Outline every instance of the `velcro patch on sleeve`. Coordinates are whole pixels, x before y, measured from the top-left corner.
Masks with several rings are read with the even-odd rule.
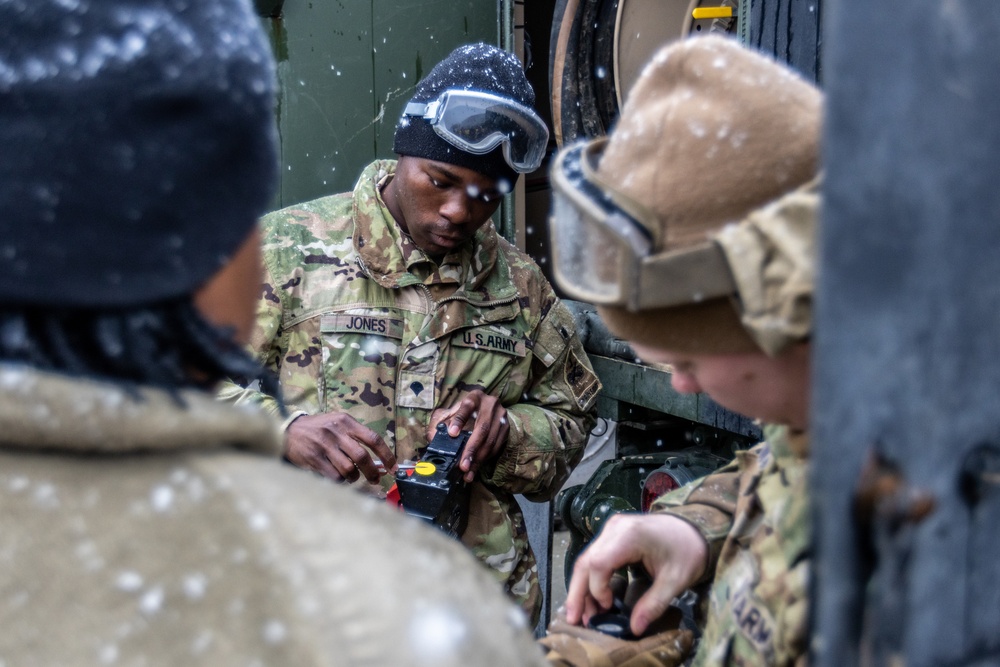
[[[561,334],[560,329],[552,322],[552,318],[548,318],[541,323],[539,334],[534,344],[534,355],[547,367],[552,365],[565,346],[565,339]]]

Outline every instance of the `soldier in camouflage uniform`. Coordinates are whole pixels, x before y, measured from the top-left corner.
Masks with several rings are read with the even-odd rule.
[[[662,49],[648,65],[628,98],[618,125],[609,139],[563,150],[552,170],[556,202],[552,225],[556,245],[556,280],[572,295],[595,302],[610,330],[627,339],[645,362],[669,365],[674,389],[683,393],[705,392],[725,407],[764,420],[766,441],[739,455],[728,467],[657,499],[648,515],[615,515],[576,562],[565,607],[565,623],[577,624],[613,603],[609,582],[616,569],[639,562],[653,578],[652,585],[631,608],[631,630],[640,635],[667,610],[675,596],[700,583],[708,588],[704,628],[693,665],[801,665],[807,658],[807,591],[810,567],[807,473],[811,310],[815,254],[821,96],[817,89],[780,65],[719,36],[689,39]],[[593,649],[593,637],[570,641],[558,626],[545,641],[554,665],[588,665],[597,651],[574,663],[581,641]],[[643,665],[677,664],[676,631],[661,634],[661,646],[642,645]],[[610,665],[634,658],[618,645],[601,653]],[[599,265],[605,269],[584,274],[586,265]],[[587,239],[571,246],[567,239]]]
[[[251,347],[260,360],[278,373],[285,400],[293,412],[286,421],[286,458],[336,480],[355,482],[363,475],[371,490],[382,493],[395,481],[373,462],[373,454],[391,471],[395,461],[418,458],[439,422],[446,422],[453,437],[463,428],[472,432],[460,465],[471,487],[467,523],[460,540],[485,562],[532,618],[542,605],[536,564],[514,494],[545,501],[561,486],[580,456],[593,421],[592,411],[599,385],[575,332],[573,319],[532,260],[498,235],[489,219],[519,173],[538,167],[548,133],[532,110],[533,94],[517,59],[502,50],[482,44],[458,48],[421,81],[397,128],[394,147],[400,159],[375,161],[364,170],[353,191],[319,199],[270,214],[263,219],[264,285]],[[276,413],[275,397],[233,385],[222,391],[222,398],[259,403]],[[485,128],[474,116],[482,104],[498,105],[518,122],[511,136],[500,133],[511,118],[494,112]],[[461,142],[477,132],[481,140],[504,139],[486,154]],[[448,134],[449,123],[472,119],[463,136]]]

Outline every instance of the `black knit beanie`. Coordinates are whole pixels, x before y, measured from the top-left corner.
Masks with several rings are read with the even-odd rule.
[[[273,113],[274,65],[269,46],[248,0],[108,0],[76,2],[49,0],[0,0],[0,268],[0,303],[81,307],[138,305],[189,294],[219,270],[247,236],[272,199],[277,177],[277,147]]]
[[[536,98],[518,59],[511,53],[484,43],[460,46],[432,69],[417,85],[411,101],[425,103],[435,100],[444,90],[473,90],[492,93],[515,101],[532,109]],[[505,162],[501,146],[486,154],[478,155],[462,151],[437,135],[428,120],[403,115],[396,126],[393,149],[395,153],[448,163],[471,169],[498,182],[504,179],[512,187],[518,173]]]

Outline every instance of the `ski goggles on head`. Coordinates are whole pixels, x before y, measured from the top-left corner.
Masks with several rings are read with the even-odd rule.
[[[544,122],[532,109],[513,100],[484,92],[471,90],[446,90],[435,100],[428,102],[410,102],[403,111],[404,116],[422,117],[428,121],[439,136],[457,148],[476,155],[485,154],[502,144],[505,161],[515,172],[524,173],[537,169],[540,165],[547,146],[549,134]]]
[[[659,230],[661,226],[652,212],[618,193],[598,177],[596,168],[606,143],[606,137],[585,143],[579,143],[560,151],[551,172],[553,204],[550,225],[554,274],[557,284],[572,298],[598,305],[623,307],[634,311],[689,304],[737,293],[722,247],[713,241],[653,255],[657,240],[650,230]]]

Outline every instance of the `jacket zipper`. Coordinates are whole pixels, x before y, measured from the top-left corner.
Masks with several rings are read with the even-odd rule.
[[[463,296],[452,295],[442,299],[441,301],[437,302],[437,306],[449,301],[460,300],[477,307],[483,308],[509,304],[514,302],[517,300],[517,296],[508,297],[501,299],[496,299],[491,301],[481,302],[474,302],[467,297]]]

